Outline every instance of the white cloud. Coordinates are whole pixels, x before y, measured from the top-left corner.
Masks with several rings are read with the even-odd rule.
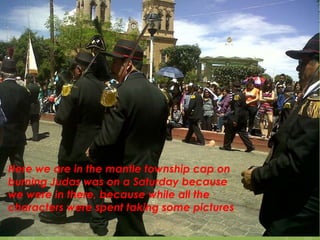
[[[294,80],[298,80],[298,76],[295,70],[297,62],[284,54],[289,49],[301,49],[309,37],[299,36],[293,38],[288,36],[294,35],[296,31],[292,26],[286,25],[275,25],[270,23],[265,19],[259,16],[255,16],[250,14],[238,14],[230,15],[220,16],[217,21],[206,24],[201,24],[190,21],[180,20],[175,20],[175,36],[178,40],[177,45],[189,44],[191,45],[198,44],[202,52],[201,57],[209,56],[214,57],[221,56],[234,57],[244,57],[261,58],[264,60],[259,64],[266,69],[266,72],[273,77],[278,74],[283,73],[290,75]],[[225,44],[228,37],[232,38],[232,44]]]

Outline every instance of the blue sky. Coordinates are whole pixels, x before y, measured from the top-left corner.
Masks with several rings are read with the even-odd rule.
[[[196,0],[176,0],[174,35],[178,40],[176,45],[189,44],[197,44],[202,52],[201,56],[255,57],[265,59],[260,64],[272,76],[282,73],[290,74],[296,81],[298,78],[295,69],[297,62],[285,55],[285,51],[291,49],[301,49],[309,38],[319,31],[319,8],[316,0]],[[2,0],[0,10],[0,40],[5,41],[14,36],[18,37],[27,27],[41,35],[50,36],[44,25],[49,15],[49,0],[16,0],[6,1]],[[113,19],[122,18],[126,21],[129,17],[134,18],[141,22],[141,16],[142,0],[112,0],[111,6]],[[71,11],[75,8],[76,0],[54,0],[56,15],[62,18],[65,12]],[[226,45],[226,40],[229,36],[233,39],[232,43]]]

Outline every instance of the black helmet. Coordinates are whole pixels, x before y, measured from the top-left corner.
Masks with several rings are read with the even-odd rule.
[[[95,35],[91,40],[86,46],[86,49],[90,49],[95,48],[100,50],[101,51],[105,51],[106,49],[105,43],[103,39],[100,35]]]

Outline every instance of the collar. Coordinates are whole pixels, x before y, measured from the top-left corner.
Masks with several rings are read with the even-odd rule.
[[[135,70],[132,71],[126,75],[123,82],[125,82],[129,76],[133,75],[137,73],[139,73],[139,71]]]
[[[307,89],[303,97],[303,99],[307,97],[311,93],[319,90],[320,86],[320,80],[317,81],[307,88]]]

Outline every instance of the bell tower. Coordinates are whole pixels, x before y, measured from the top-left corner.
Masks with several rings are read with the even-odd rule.
[[[109,22],[110,20],[110,13],[111,9],[110,8],[111,4],[111,0],[77,0],[76,10],[77,14],[81,14],[81,15],[89,18],[89,20],[92,20],[98,17],[99,21],[104,22]]]
[[[154,46],[154,71],[159,70],[159,64],[166,61],[165,56],[162,56],[161,51],[166,48],[170,47],[175,46],[177,39],[174,38],[174,20],[175,4],[175,0],[143,0],[142,7],[143,5],[142,13],[142,17],[143,27],[147,24],[147,19],[148,14],[153,13],[157,14],[161,18],[161,22],[159,28],[155,34],[153,38]],[[147,60],[148,58],[150,61],[150,44],[148,44],[148,48],[146,51]],[[145,34],[145,39],[150,42],[150,34],[147,30]]]

